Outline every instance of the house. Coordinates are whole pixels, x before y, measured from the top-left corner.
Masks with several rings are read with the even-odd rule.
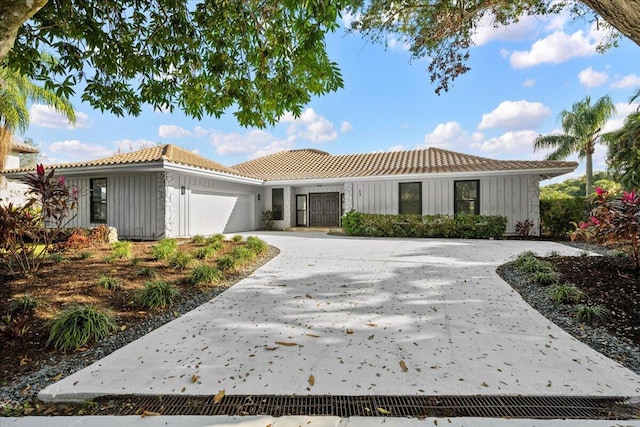
[[[81,189],[78,211],[70,226],[84,227],[105,224],[116,227],[120,236],[132,239],[153,239],[255,230],[260,228],[261,213],[268,209],[273,212],[276,228],[305,227],[338,227],[343,213],[353,210],[369,213],[396,214],[470,214],[503,215],[508,218],[507,233],[515,233],[515,224],[526,219],[533,221],[537,231],[539,220],[539,181],[571,172],[578,166],[576,162],[496,160],[435,148],[407,151],[344,155],[334,155],[315,149],[288,150],[229,167],[169,144],[86,162],[56,165],[57,173],[65,176],[66,182]],[[25,169],[6,170],[7,177],[18,178],[25,173]]]
[[[8,180],[0,174],[0,202],[4,204],[6,203],[21,204],[25,202],[25,196],[26,186],[20,182]],[[16,141],[12,141],[9,151],[5,160],[5,169],[11,169],[20,168],[20,154],[35,154],[39,152],[38,148],[32,145]]]

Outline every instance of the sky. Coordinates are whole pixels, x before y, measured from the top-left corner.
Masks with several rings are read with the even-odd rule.
[[[450,90],[438,96],[427,72],[428,59],[412,59],[407,46],[401,39],[389,36],[384,44],[374,44],[357,34],[348,34],[342,28],[327,36],[327,48],[330,58],[339,64],[344,80],[344,88],[311,101],[298,119],[286,114],[275,126],[264,129],[245,128],[238,125],[231,111],[221,118],[192,119],[179,112],[163,113],[146,106],[139,117],[118,117],[95,110],[77,98],[72,99],[77,115],[77,123],[71,127],[62,116],[39,104],[30,105],[31,126],[22,137],[33,139],[39,146],[46,164],[83,161],[110,156],[119,150],[128,151],[151,145],[172,143],[229,166],[283,150],[313,148],[337,155],[435,147],[496,159],[541,160],[545,152],[533,152],[533,141],[538,135],[561,132],[560,113],[588,95],[594,100],[608,93],[616,106],[617,112],[602,131],[611,131],[621,126],[624,118],[638,107],[627,102],[640,87],[640,46],[622,38],[619,46],[601,54],[595,50],[604,33],[587,21],[574,21],[564,14],[550,17],[524,17],[518,23],[496,29],[487,18],[477,30],[469,64],[471,71],[456,80]],[[594,156],[594,171],[606,170],[606,149],[599,145]],[[546,184],[584,175],[584,161],[574,173],[542,183]],[[349,24],[351,16],[342,16],[343,27]]]

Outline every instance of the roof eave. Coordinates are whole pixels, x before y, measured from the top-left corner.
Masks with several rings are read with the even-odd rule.
[[[244,176],[231,174],[226,172],[218,171],[196,167],[168,161],[164,160],[164,170],[171,171],[208,176],[220,179],[226,181],[256,185],[262,185],[265,180]]]

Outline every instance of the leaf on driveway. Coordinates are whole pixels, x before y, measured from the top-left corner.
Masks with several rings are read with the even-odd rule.
[[[365,325],[372,327],[376,327],[379,326],[375,323],[368,323]]]
[[[270,347],[266,346],[264,348],[269,351],[273,351],[279,348],[278,346],[274,347]]]
[[[399,364],[403,372],[407,372],[408,370],[408,368],[405,362],[403,361],[405,360],[400,360]]]
[[[320,337],[319,336],[314,334],[308,333],[304,334],[309,337],[316,338]]]
[[[26,356],[20,360],[20,366],[24,366],[28,364],[28,363],[32,361],[33,360],[29,358]]]
[[[315,382],[315,379],[313,375],[311,374],[308,379],[309,384],[312,386],[314,386]]]
[[[158,416],[161,414],[157,412],[143,410],[142,415],[141,413],[141,418],[143,418],[149,416]]]
[[[225,389],[221,390],[214,396],[214,404],[216,404],[220,402],[223,398],[225,394]]]
[[[199,376],[194,374],[195,375],[192,375],[191,379],[192,383],[196,383],[199,379]]]
[[[351,329],[347,329],[346,332],[346,334],[352,334],[355,332]]]
[[[376,408],[379,413],[385,415],[390,415],[391,413],[390,411],[380,407]]]
[[[289,347],[298,345],[297,343],[293,342],[286,342],[276,341],[275,344],[276,344]]]

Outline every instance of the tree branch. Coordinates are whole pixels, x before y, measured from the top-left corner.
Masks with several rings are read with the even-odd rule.
[[[0,63],[4,60],[13,46],[17,35],[18,30],[22,24],[30,18],[48,2],[48,0],[3,0],[0,3]]]

